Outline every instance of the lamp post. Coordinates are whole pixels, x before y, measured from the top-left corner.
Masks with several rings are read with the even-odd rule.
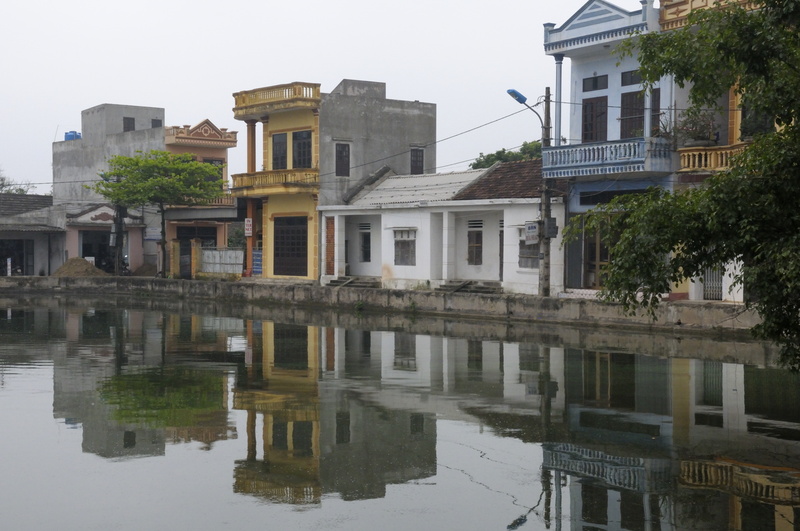
[[[542,177],[541,205],[541,214],[542,220],[540,238],[540,268],[538,294],[546,297],[550,295],[550,263],[551,259],[550,246],[551,204],[551,198],[548,180]],[[541,141],[543,147],[550,147],[550,88],[546,87],[544,118],[531,106],[527,102],[527,98],[515,89],[510,89],[506,92],[519,103],[524,105],[534,113],[540,121],[542,130]]]

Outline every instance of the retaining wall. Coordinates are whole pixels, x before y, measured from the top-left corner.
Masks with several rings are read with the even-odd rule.
[[[127,277],[0,277],[0,295],[15,293],[95,293],[136,297],[158,297],[236,302],[259,305],[288,304],[299,307],[336,308],[359,312],[382,312],[438,315],[471,319],[513,322],[555,323],[669,330],[720,330],[745,331],[758,323],[757,315],[738,304],[703,301],[679,301],[663,302],[654,321],[645,315],[625,316],[620,305],[585,299],[547,298],[530,295],[447,293],[425,291],[338,287],[253,281],[230,282]]]

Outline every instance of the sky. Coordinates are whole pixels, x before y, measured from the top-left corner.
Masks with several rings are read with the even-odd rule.
[[[298,81],[320,83],[322,92],[331,92],[343,78],[385,82],[389,99],[424,101],[437,104],[437,172],[464,170],[479,154],[518,148],[524,141],[539,140],[542,128],[537,118],[507,95],[507,89],[517,89],[533,103],[550,87],[555,90],[555,62],[543,52],[543,24],[553,22],[558,28],[584,4],[586,0],[532,1],[511,3],[470,0],[405,0],[394,5],[376,0],[230,2],[203,0],[141,0],[126,4],[97,0],[32,0],[6,2],[0,10],[0,31],[6,43],[0,53],[0,171],[14,182],[36,184],[35,193],[50,193],[52,180],[52,142],[64,140],[64,132],[81,130],[81,111],[104,103],[164,107],[166,126],[194,125],[207,118],[219,127],[239,132],[238,146],[229,151],[229,174],[245,173],[246,137],[244,123],[233,119],[233,92]],[[640,0],[610,0],[623,9],[640,10]],[[565,61],[565,90],[570,62]]]

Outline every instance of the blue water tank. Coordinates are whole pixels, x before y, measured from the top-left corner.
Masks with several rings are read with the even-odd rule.
[[[69,132],[65,132],[65,141],[80,139],[81,139],[81,134],[80,132],[72,131],[67,131]]]

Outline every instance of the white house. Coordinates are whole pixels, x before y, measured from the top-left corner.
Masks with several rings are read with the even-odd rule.
[[[452,282],[492,283],[511,293],[537,293],[539,276],[539,244],[528,228],[541,218],[541,159],[521,162],[497,164],[491,168],[448,173],[415,175],[394,175],[387,172],[363,188],[345,204],[319,207],[323,217],[322,284],[345,276],[377,278],[383,287],[400,289],[433,288]],[[563,261],[560,250],[561,238],[551,238],[551,294],[563,291]],[[560,227],[564,226],[563,194],[556,193],[552,203],[552,214]]]
[[[674,98],[670,84],[664,80],[645,93],[638,71],[637,57],[622,57],[613,51],[624,41],[635,34],[659,31],[658,11],[649,0],[642,0],[642,9],[629,12],[603,0],[589,0],[561,26],[545,24],[544,50],[555,59],[556,73],[554,146],[543,150],[543,175],[545,179],[570,183],[567,205],[568,218],[582,220],[590,209],[618,195],[641,192],[654,185],[672,189],[677,161],[671,142],[660,134],[660,122],[671,117],[670,109]],[[608,247],[598,233],[585,231],[579,240],[569,243],[566,248],[566,291],[574,295],[590,295],[603,285],[603,269],[609,260]],[[562,86],[562,69],[565,57],[570,61],[568,94]],[[562,116],[567,119],[569,130],[565,136],[561,132]],[[568,138],[568,145],[562,145],[562,136]]]

